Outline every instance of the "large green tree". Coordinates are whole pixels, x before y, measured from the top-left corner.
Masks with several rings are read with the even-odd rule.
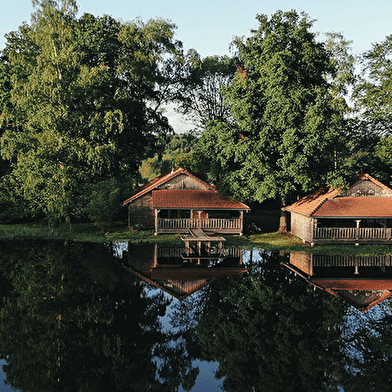
[[[234,77],[236,68],[234,59],[227,56],[210,56],[203,58],[194,50],[190,50],[185,57],[185,61],[182,71],[182,82],[179,86],[176,97],[178,105],[176,110],[190,119],[197,129],[203,131],[208,121],[214,120],[225,121],[230,120],[231,116],[229,108],[224,103],[223,91],[230,83]]]
[[[33,1],[37,11],[32,15],[31,25],[24,25],[16,32],[9,33],[3,55],[3,69],[7,70],[11,83],[7,91],[1,93],[1,97],[9,96],[9,100],[2,104],[1,125],[3,132],[1,139],[1,152],[3,157],[13,163],[13,170],[9,180],[19,197],[28,202],[33,210],[56,219],[83,213],[90,184],[96,184],[111,177],[118,177],[124,174],[135,175],[138,166],[147,151],[154,149],[155,137],[171,130],[167,120],[160,109],[173,80],[173,65],[181,51],[181,45],[173,39],[175,26],[163,20],[138,21],[123,23],[108,16],[100,17],[86,14],[76,19],[77,6],[73,0],[64,0],[57,3],[49,0]]]
[[[201,139],[203,152],[212,162],[212,171],[217,178],[217,184],[224,190],[243,200],[261,202],[270,198],[278,198],[285,204],[293,193],[299,191],[308,191],[325,178],[327,173],[334,169],[336,150],[342,130],[345,104],[332,84],[338,68],[325,44],[316,40],[316,35],[312,31],[312,21],[304,14],[299,14],[295,11],[286,12],[278,11],[270,19],[265,15],[257,15],[259,26],[247,40],[235,39],[239,64],[234,81],[227,90],[225,96],[233,117],[234,123],[219,121],[210,122]]]
[[[362,115],[370,121],[371,120],[379,133],[384,134],[390,134],[392,121],[392,98],[391,96],[392,86],[391,82],[392,78],[392,64],[391,60],[392,48],[392,35],[388,35],[383,42],[373,45],[373,48],[364,54],[362,60],[362,78],[356,89],[355,94],[356,102],[361,110],[363,111]]]
[[[354,92],[354,97],[359,115],[359,119],[360,129],[365,136],[365,140],[369,139],[373,140],[373,144],[367,144],[372,147],[368,154],[372,160],[378,161],[378,167],[375,167],[375,171],[379,178],[386,182],[391,182],[392,156],[392,100],[391,96],[392,88],[392,63],[391,59],[392,49],[392,35],[388,35],[381,43],[374,44],[371,50],[367,51],[362,57],[362,76]]]

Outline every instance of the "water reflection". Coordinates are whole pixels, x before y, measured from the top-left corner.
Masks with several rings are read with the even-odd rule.
[[[126,259],[122,258],[126,270],[155,287],[157,287],[182,301],[189,296],[220,278],[246,272],[247,270],[243,263],[242,257],[243,249],[225,249],[211,247],[207,249],[195,249],[191,252],[183,247],[157,245],[153,246],[132,246],[130,245],[126,254]]]
[[[362,278],[366,264],[330,265],[331,261],[326,259],[319,265],[315,258],[301,261],[286,255],[261,249],[212,251],[207,257],[185,257],[183,250],[164,247],[134,247],[127,244],[91,244],[52,242],[0,242],[0,358],[8,384],[19,391],[178,391],[207,391],[198,387],[204,372],[210,370],[210,376],[219,380],[219,386],[208,391],[280,391],[285,392],[312,391],[389,391],[392,380],[392,319],[388,299],[362,314],[326,290],[314,290],[314,279],[337,279],[332,271],[345,267],[345,280]],[[380,282],[389,276],[390,265],[373,265],[371,276]],[[207,366],[212,362],[216,364],[214,371]],[[390,290],[380,286],[377,290]]]
[[[159,317],[165,314],[169,300],[159,293],[147,293],[140,281],[124,271],[121,265],[115,257],[110,244],[83,244],[39,241],[31,243],[24,242],[0,243],[1,308],[0,313],[0,358],[8,362],[3,368],[9,384],[21,391],[172,391],[180,385],[193,385],[197,372],[184,348],[173,340],[172,336],[163,332]]]
[[[353,256],[319,255],[311,253],[291,253],[289,261],[285,263],[287,267],[294,271],[312,285],[346,301],[360,311],[365,312],[392,296],[392,260],[391,256],[378,255],[370,256]]]

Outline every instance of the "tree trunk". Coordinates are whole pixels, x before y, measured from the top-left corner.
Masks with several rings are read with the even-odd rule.
[[[287,215],[283,208],[281,208],[280,216],[279,227],[279,233],[287,233]]]

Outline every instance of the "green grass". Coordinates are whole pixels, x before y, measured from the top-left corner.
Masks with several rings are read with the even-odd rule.
[[[133,243],[163,243],[180,245],[183,243],[180,235],[161,235],[155,236],[153,231],[143,230],[138,231],[129,229],[122,225],[114,227],[104,232],[92,224],[84,223],[73,224],[70,226],[65,224],[55,228],[39,223],[32,223],[28,224],[14,224],[0,225],[0,239],[20,239],[71,240],[79,242],[90,242],[127,241]],[[392,246],[384,245],[362,245],[358,246],[350,245],[319,245],[311,247],[298,238],[289,234],[284,234],[277,232],[268,232],[270,233],[255,234],[247,236],[229,235],[223,236],[226,238],[225,247],[237,247],[248,248],[259,247],[264,249],[273,251],[296,252],[311,252],[317,254],[344,255],[373,255],[377,254],[392,255]]]
[[[25,224],[14,224],[0,225],[0,239],[70,239],[82,242],[102,242],[106,241],[105,236],[92,224],[65,225],[54,228],[49,226],[37,223]]]

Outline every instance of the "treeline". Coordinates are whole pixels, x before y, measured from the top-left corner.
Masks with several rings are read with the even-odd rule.
[[[391,183],[392,165],[391,112],[391,65],[392,35],[363,54],[360,63],[350,52],[350,45],[341,34],[327,34],[322,41],[313,31],[312,21],[305,13],[277,11],[273,16],[257,15],[258,27],[246,38],[236,38],[232,44],[232,56],[213,56],[202,59],[195,49],[184,53],[181,42],[175,39],[175,24],[161,19],[123,22],[106,15],[101,17],[85,14],[78,18],[75,1],[33,1],[35,8],[30,23],[7,35],[5,48],[0,52],[0,222],[31,218],[45,218],[51,225],[77,218],[85,218],[98,222],[115,220],[123,199],[141,184],[175,166],[182,166],[199,176],[213,181],[221,191],[249,203],[275,199],[285,204],[323,182],[344,189],[354,174],[367,172],[387,184]],[[195,131],[176,136],[163,110],[169,104],[194,123]]]

